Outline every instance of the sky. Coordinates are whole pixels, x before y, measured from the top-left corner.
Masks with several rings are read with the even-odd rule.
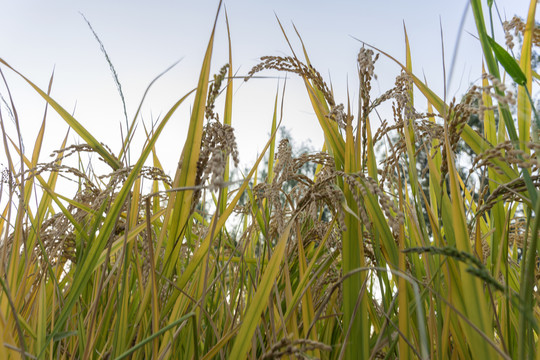
[[[156,76],[175,62],[181,61],[154,85],[145,101],[140,121],[147,125],[163,116],[176,101],[196,86],[200,69],[218,6],[219,0],[184,1],[96,0],[92,1],[70,0],[0,0],[0,57],[44,90],[54,69],[52,96],[96,137],[118,154],[121,134],[120,128],[125,122],[122,104],[108,65],[97,42],[82,15],[89,21],[103,43],[117,72],[126,101],[128,118],[132,119],[147,86]],[[277,19],[281,21],[296,52],[301,54],[301,47],[292,24],[296,26],[305,44],[312,63],[332,86],[338,102],[347,103],[347,87],[354,102],[357,95],[356,58],[361,45],[357,38],[376,47],[405,62],[404,25],[409,38],[415,75],[427,78],[431,88],[442,98],[444,93],[441,29],[444,41],[445,63],[448,71],[459,38],[455,66],[447,97],[462,95],[472,83],[479,80],[482,59],[472,13],[464,11],[469,1],[409,0],[308,1],[304,0],[230,0],[224,2],[230,25],[234,71],[245,76],[263,55],[291,55]],[[241,165],[248,166],[262,149],[268,138],[275,95],[286,74],[266,71],[268,78],[234,82],[233,122],[239,146]],[[297,143],[308,143],[315,149],[322,147],[322,134],[300,79],[289,73],[285,90],[283,123]],[[43,117],[44,101],[12,71],[2,66],[19,117],[26,152],[30,154]],[[156,148],[166,170],[172,176],[181,152],[189,121],[191,97],[170,121]],[[67,130],[67,124],[49,110],[42,162],[50,161],[49,153],[58,147]],[[373,96],[380,95],[392,86],[400,70],[396,64],[382,56],[376,65],[377,81],[372,84]],[[227,34],[224,10],[219,15],[211,73],[216,73],[228,61]],[[515,14],[525,18],[529,0],[496,0],[502,19],[511,19]],[[15,136],[4,104],[0,104],[1,110],[11,135]],[[139,123],[137,142],[140,150],[144,137],[143,123]],[[81,142],[74,133],[70,132],[69,144]],[[4,99],[9,99],[6,87],[2,83],[0,93]],[[425,100],[416,102],[420,110],[425,109]],[[503,35],[498,33],[499,43],[504,43]],[[465,13],[464,27],[458,32]],[[381,113],[388,121],[390,114]],[[217,111],[222,112],[218,101]]]

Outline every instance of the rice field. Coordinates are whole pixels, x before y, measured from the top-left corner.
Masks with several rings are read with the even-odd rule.
[[[336,99],[329,83],[309,60],[309,48],[290,48],[290,56],[267,55],[245,75],[234,74],[231,54],[235,41],[229,36],[229,59],[217,74],[210,73],[216,25],[211,31],[198,82],[150,128],[138,127],[139,110],[127,124],[120,144],[104,144],[49,95],[51,87],[40,88],[0,57],[0,72],[18,74],[79,137],[79,143],[59,143],[52,162],[42,164],[46,115],[31,149],[22,150],[19,120],[9,93],[4,94],[16,126],[13,134],[5,130],[9,115],[0,111],[4,156],[9,161],[2,173],[0,232],[0,359],[529,359],[539,359],[540,279],[539,257],[540,117],[531,93],[539,79],[535,60],[540,44],[540,29],[535,22],[536,0],[530,0],[529,12],[504,23],[484,16],[493,2],[470,1],[484,58],[484,71],[461,98],[443,101],[412,68],[413,58],[405,32],[405,57],[359,43],[357,62],[358,99]],[[233,113],[233,84],[277,70],[304,84],[317,123],[325,139],[322,150],[295,155],[288,139],[276,140],[282,118],[283,85],[276,93],[272,124],[265,148],[247,171],[239,171]],[[181,107],[191,108],[187,138],[173,176],[167,175],[155,147],[174,113]],[[371,89],[380,56],[389,58],[401,67],[393,86],[375,98]],[[375,127],[375,111],[383,104],[391,104],[393,117]],[[89,153],[106,168],[82,166],[81,155]],[[493,39],[490,23],[505,29],[506,39]],[[66,177],[77,185],[74,195],[58,184]],[[146,141],[140,148],[131,142],[136,131],[145,133]],[[286,42],[293,36],[279,24]],[[458,161],[464,152],[470,155],[470,162]]]

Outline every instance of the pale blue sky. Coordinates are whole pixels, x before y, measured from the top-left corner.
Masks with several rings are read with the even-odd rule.
[[[125,94],[129,117],[133,115],[146,87],[155,76],[177,60],[183,59],[174,69],[154,85],[142,113],[146,123],[165,113],[174,102],[195,86],[219,0],[185,1],[76,1],[72,0],[26,1],[0,0],[0,57],[45,89],[53,68],[56,68],[52,96],[69,111],[75,109],[75,117],[98,138],[118,153],[120,142],[119,124],[124,122],[122,106],[107,64],[91,32],[79,12],[85,15],[102,40],[117,71]],[[450,65],[459,25],[467,1],[410,0],[314,1],[261,1],[224,1],[229,17],[233,48],[233,67],[243,76],[265,55],[290,55],[289,50],[273,13],[279,16],[298,53],[300,48],[291,24],[295,24],[302,36],[314,65],[328,81],[330,74],[338,102],[346,102],[346,86],[348,78],[352,97],[356,97],[356,56],[361,45],[353,36],[378,47],[404,61],[403,22],[406,26],[411,46],[415,74],[420,76],[424,74],[435,91],[442,97],[443,93],[440,28],[441,23],[444,34],[447,70]],[[277,79],[256,79],[244,84],[238,79],[234,85],[235,90],[233,122],[240,146],[241,163],[248,164],[262,148],[268,136]],[[285,101],[284,124],[299,142],[311,139],[314,147],[322,145],[322,135],[299,78],[289,76]],[[450,96],[463,93],[471,82],[478,80],[481,68],[481,49],[472,35],[477,33],[470,12],[466,19],[451,87],[449,91]],[[41,121],[44,105],[28,86],[3,66],[19,114],[27,151],[31,150],[37,129]],[[169,126],[157,148],[170,170],[176,165],[189,119],[189,106],[187,102]],[[390,88],[400,69],[382,56],[376,67],[379,82],[372,84],[375,96]],[[225,21],[223,11],[218,22],[213,67],[215,73],[228,59]],[[68,126],[56,117],[50,116],[45,156],[58,146]],[[510,19],[514,14],[526,17],[529,0],[498,0],[501,17]],[[425,101],[419,98],[417,105],[423,110]],[[0,93],[6,98],[5,87],[0,85]],[[499,42],[504,42],[499,32]]]

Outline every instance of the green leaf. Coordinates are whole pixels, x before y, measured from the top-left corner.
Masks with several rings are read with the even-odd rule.
[[[50,106],[65,120],[68,125],[78,133],[80,137],[100,155],[108,165],[115,170],[119,169],[123,166],[118,159],[112,154],[79,122],[61,106],[46,93],[43,91],[36,85],[12,67],[0,57],[0,62],[20,76],[45,99]]]
[[[249,305],[229,357],[231,359],[245,359],[249,350],[251,344],[251,340],[258,324],[260,320],[261,315],[267,306],[270,294],[279,272],[285,250],[286,244],[293,221],[292,219],[283,233],[277,245],[259,284],[253,300]]]
[[[120,360],[127,357],[148,343],[161,335],[166,332],[190,318],[194,318],[196,314],[192,312],[187,314],[176,320],[170,324],[162,328],[158,331],[154,333],[146,338],[138,342],[132,347],[114,359],[116,360]]]
[[[492,38],[488,37],[489,44],[493,50],[496,57],[499,62],[504,68],[505,70],[512,78],[516,83],[522,86],[525,86],[527,81],[526,77],[516,60],[501,46]]]
[[[78,335],[78,331],[65,331],[63,332],[59,332],[54,335],[53,340],[55,342],[59,341],[65,338]]]

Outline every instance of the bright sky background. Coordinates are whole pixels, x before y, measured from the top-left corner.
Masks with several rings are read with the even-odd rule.
[[[0,57],[45,90],[54,67],[53,98],[69,111],[99,140],[110,146],[116,155],[120,150],[120,125],[125,123],[121,102],[107,63],[80,12],[88,19],[104,44],[118,74],[125,95],[129,118],[133,116],[146,87],[154,77],[176,61],[182,59],[178,65],[155,84],[146,100],[142,115],[146,124],[164,115],[176,100],[195,87],[219,0],[184,1],[96,0],[91,1],[69,0],[29,1],[0,0]],[[292,26],[293,22],[302,36],[313,64],[334,87],[337,101],[346,103],[347,79],[354,104],[357,95],[356,56],[361,45],[353,36],[373,45],[404,61],[404,41],[403,24],[406,25],[411,46],[414,72],[425,77],[439,96],[443,97],[443,76],[440,26],[443,30],[447,71],[450,66],[461,20],[468,1],[412,0],[311,1],[303,0],[248,1],[230,0],[224,3],[228,12],[233,48],[233,66],[238,75],[244,75],[265,55],[287,55],[291,53],[276,20],[276,14],[282,22],[298,54],[302,52]],[[233,122],[240,148],[241,164],[249,165],[268,138],[278,79],[270,78],[235,82]],[[288,75],[283,125],[290,130],[297,143],[310,140],[314,148],[322,146],[322,134],[301,82],[295,75]],[[460,95],[480,76],[482,59],[479,45],[473,35],[477,32],[469,10],[464,25],[449,96]],[[19,116],[27,152],[29,156],[43,115],[44,102],[32,89],[5,67],[1,67],[8,81]],[[169,124],[158,146],[159,155],[170,175],[178,162],[189,119],[188,101]],[[377,96],[391,87],[400,70],[395,64],[381,56],[376,66],[378,81],[373,84],[373,95]],[[49,161],[50,150],[57,149],[68,126],[50,111],[46,136],[46,144],[41,161]],[[212,66],[214,74],[228,60],[225,18],[223,11],[219,18]],[[525,18],[529,0],[495,0],[503,19],[511,19],[515,13]],[[260,75],[285,77],[284,73],[265,72]],[[6,86],[0,85],[0,94],[7,99]],[[425,110],[425,101],[419,98],[416,106]],[[11,122],[2,103],[3,120]],[[143,128],[139,125],[139,140],[144,136]],[[504,37],[498,32],[498,41],[504,45]],[[71,132],[70,144],[75,142],[76,134]]]

